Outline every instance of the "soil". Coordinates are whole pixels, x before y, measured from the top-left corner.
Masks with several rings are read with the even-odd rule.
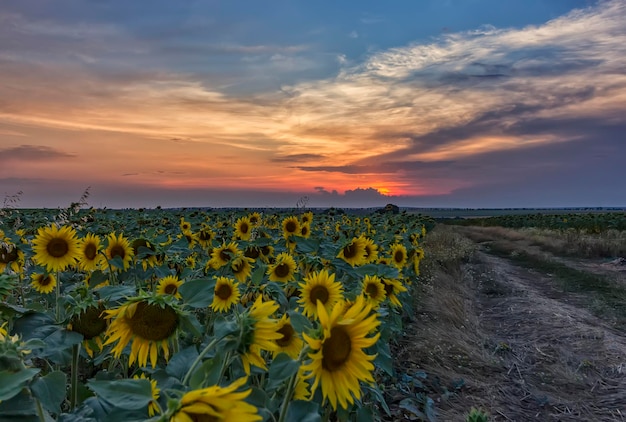
[[[438,421],[464,421],[471,407],[484,409],[494,421],[626,421],[626,332],[616,328],[612,321],[593,315],[588,297],[583,293],[564,292],[549,274],[516,265],[510,260],[489,254],[484,244],[478,244],[478,250],[470,261],[455,266],[433,265],[416,318],[405,330],[406,334],[394,352],[398,371],[406,379],[419,378],[418,388],[400,388],[390,393],[389,404],[393,413],[393,420],[421,420],[425,417],[415,409],[425,410],[424,395],[432,399]],[[585,271],[625,276],[619,261],[613,264],[558,258],[562,262]]]

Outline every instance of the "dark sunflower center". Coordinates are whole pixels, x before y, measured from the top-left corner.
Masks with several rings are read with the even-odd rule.
[[[201,231],[199,234],[198,238],[202,241],[210,241],[211,239],[211,233],[210,233],[206,231]]]
[[[89,260],[94,260],[96,257],[97,253],[97,249],[95,245],[96,244],[90,243],[85,246],[84,253],[85,257]]]
[[[323,368],[331,372],[341,369],[346,361],[349,359],[351,350],[351,339],[344,327],[336,326],[331,329],[330,337],[325,340],[322,349],[323,358],[322,359],[322,364]]]
[[[167,339],[174,333],[178,326],[179,318],[175,310],[169,306],[162,307],[142,301],[137,304],[136,310],[133,316],[126,320],[133,334],[150,341],[161,341]]]
[[[77,316],[73,317],[71,321],[72,330],[83,335],[86,340],[96,337],[106,330],[106,320],[100,316],[104,310],[103,306],[97,307],[93,306],[88,308]]]
[[[302,227],[301,232],[302,235],[305,236],[308,234],[308,228],[306,225]]]
[[[249,230],[249,227],[247,223],[241,223],[239,229],[242,234],[247,234]]]
[[[354,243],[350,243],[350,244],[344,247],[343,249],[343,253],[344,257],[349,259],[355,257],[357,254],[357,248],[355,244]]]
[[[230,250],[226,249],[224,249],[219,252],[220,259],[223,261],[227,261],[226,262],[230,260]]]
[[[384,288],[387,296],[390,296],[393,292],[393,286],[394,285],[385,283]]]
[[[286,347],[290,345],[294,336],[295,332],[295,331],[291,325],[291,324],[287,323],[281,327],[277,332],[282,334],[284,336],[281,338],[276,340],[276,343],[281,347]]]
[[[235,274],[237,274],[245,270],[246,266],[244,262],[245,261],[239,260],[237,261],[235,261],[232,265],[232,269]]]
[[[401,263],[404,259],[404,255],[403,251],[399,250],[395,252],[394,257],[394,261],[397,263]]]
[[[260,253],[259,249],[255,247],[250,247],[252,248],[247,248],[244,253],[244,257],[245,256],[249,258],[256,259],[259,257]]]
[[[250,220],[251,224],[256,225],[258,222],[259,221],[257,217],[254,216],[250,218]]]
[[[311,302],[315,305],[316,305],[318,300],[322,302],[322,304],[326,304],[329,298],[329,294],[328,290],[325,286],[321,286],[319,285],[312,288],[309,295]]]
[[[173,283],[168,283],[165,287],[164,291],[166,294],[175,295],[176,295],[177,291],[177,286]]]
[[[55,258],[59,258],[65,256],[69,250],[69,246],[66,240],[61,238],[53,238],[46,246],[47,253],[51,256]]]
[[[368,283],[365,290],[368,295],[372,298],[377,298],[378,296],[378,287],[373,283]]]
[[[271,252],[271,250],[269,246],[263,246],[261,249],[261,253],[266,256],[268,256]]]
[[[189,413],[185,412],[186,416],[187,414],[193,422],[219,422],[220,419],[212,415],[205,414]]]
[[[41,275],[41,276],[39,280],[39,284],[44,287],[50,284],[52,281],[51,277],[48,275]]]
[[[1,246],[0,249],[0,263],[8,264],[9,263],[15,261],[18,257],[18,255],[17,248],[8,246]]]
[[[371,246],[367,245],[365,247],[365,257],[368,258],[369,258],[372,252],[372,250]]]
[[[110,252],[111,258],[114,258],[119,256],[121,259],[124,259],[126,255],[126,252],[123,246],[119,245],[115,245],[111,248]]]
[[[230,285],[226,284],[220,284],[215,291],[215,295],[217,295],[220,299],[225,300],[229,299],[232,295],[232,289]]]
[[[274,271],[276,275],[276,276],[281,278],[286,277],[290,274],[290,266],[284,263],[280,263],[282,264],[277,265]]]
[[[289,233],[295,233],[295,232],[297,229],[297,224],[293,221],[288,221],[285,226],[285,230]]]

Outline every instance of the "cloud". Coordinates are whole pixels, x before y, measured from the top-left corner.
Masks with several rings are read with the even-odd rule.
[[[321,154],[305,153],[307,154],[292,154],[280,156],[275,157],[270,160],[273,162],[283,162],[287,163],[300,162],[305,162],[315,160],[320,160],[325,158],[325,156]]]
[[[53,159],[74,158],[74,154],[69,153],[45,146],[35,145],[21,145],[16,147],[7,148],[0,150],[0,161],[18,160],[21,161],[34,161],[32,160],[40,161]]]

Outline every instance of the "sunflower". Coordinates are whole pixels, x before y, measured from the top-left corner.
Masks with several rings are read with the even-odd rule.
[[[244,252],[244,256],[251,259],[255,261],[261,256],[261,252],[259,247],[257,246],[252,246],[252,245],[245,248]]]
[[[128,239],[121,234],[118,236],[114,233],[110,233],[107,237],[107,247],[105,250],[105,256],[109,261],[117,257],[121,258],[123,265],[123,270],[127,270],[129,267],[134,255],[133,250]],[[117,266],[113,264],[112,266],[116,268]]]
[[[299,284],[300,290],[300,298],[298,302],[303,308],[303,314],[308,317],[317,317],[317,302],[320,302],[329,311],[339,301],[343,299],[343,287],[340,283],[335,281],[335,274],[331,274],[326,270],[321,270],[318,272],[314,272],[304,278],[305,282]]]
[[[377,309],[382,301],[383,302],[386,297],[385,285],[379,277],[375,275],[365,275],[362,285],[362,292],[365,298],[368,303],[373,309]]]
[[[301,223],[304,224],[311,224],[313,220],[313,212],[311,211],[309,211],[301,215]]]
[[[264,418],[257,414],[259,409],[243,400],[253,391],[250,389],[239,392],[234,392],[246,383],[246,378],[244,377],[225,387],[213,386],[197,390],[189,391],[182,396],[179,406],[171,418],[169,422],[180,422],[207,421],[205,422],[234,421],[249,422],[260,421]]]
[[[404,267],[407,261],[407,251],[405,246],[401,244],[397,243],[390,246],[390,260],[391,264],[400,270]]]
[[[231,269],[235,277],[238,281],[243,283],[250,276],[252,272],[252,266],[251,263],[255,262],[250,258],[246,257],[241,253],[231,261]]]
[[[366,246],[365,238],[361,237],[357,238],[355,237],[340,250],[337,257],[342,259],[349,264],[354,267],[355,266],[362,265],[366,263],[366,253],[365,244]]]
[[[226,277],[217,277],[212,304],[210,306],[215,312],[226,312],[235,304],[240,300],[240,293],[237,282],[234,279]]]
[[[304,378],[304,373],[301,366],[298,371],[295,389],[293,395],[293,400],[299,400],[310,401],[311,394],[309,390],[309,386],[308,382]]]
[[[298,218],[294,216],[286,217],[282,222],[283,235],[286,240],[293,236],[299,234],[300,230],[300,222]]]
[[[378,259],[378,245],[374,243],[375,242],[371,239],[366,237],[363,237],[365,244],[365,259],[366,263],[372,263],[377,261]]]
[[[0,326],[0,341],[4,341],[5,339],[8,335],[8,333],[5,327],[7,326],[8,322],[4,321]]]
[[[153,267],[158,264],[158,259],[156,255],[156,251],[154,246],[147,240],[142,238],[134,239],[131,245],[133,252],[135,258],[139,258],[141,262],[143,270],[146,271],[148,267]],[[142,250],[143,248],[148,250]]]
[[[179,280],[177,276],[170,275],[162,278],[159,282],[156,291],[157,295],[170,295],[178,299],[182,298],[181,294],[178,292],[178,288],[183,284],[183,280]]]
[[[200,231],[195,234],[196,241],[204,248],[207,248],[211,246],[213,241],[215,237],[215,233],[209,228],[207,227],[203,227]]]
[[[181,231],[184,235],[191,235],[191,223],[187,221],[186,221],[184,217],[181,217],[179,226]]]
[[[101,264],[104,260],[104,256],[100,252],[102,248],[101,245],[101,240],[99,236],[90,233],[81,239],[79,245],[80,250],[79,267],[82,271],[93,271],[100,268]]]
[[[269,245],[264,246],[260,247],[260,258],[263,262],[267,263],[271,260],[270,259],[274,254],[274,247]]]
[[[344,313],[344,304],[340,302],[335,305],[329,314],[322,304],[318,303],[317,310],[322,330],[320,338],[316,338],[303,334],[305,340],[311,349],[308,355],[311,361],[302,366],[306,378],[314,378],[311,390],[313,395],[320,385],[324,400],[328,399],[335,410],[338,404],[345,409],[356,400],[361,398],[360,381],[369,382],[375,382],[372,374],[374,367],[372,362],[376,356],[366,354],[364,350],[374,345],[380,336],[380,332],[369,338],[368,334],[380,324],[375,314],[370,315],[372,310],[363,297],[358,295],[354,304]]]
[[[147,378],[143,372],[140,376],[136,375],[133,376],[133,379],[148,379],[151,385],[151,391],[152,399],[148,405],[148,413],[151,418],[156,414],[161,412],[160,406],[157,401],[160,396],[160,390],[157,386],[157,381]]]
[[[115,358],[119,358],[127,345],[132,341],[131,349],[128,364],[132,365],[136,360],[141,367],[146,366],[149,355],[151,366],[156,368],[159,345],[163,351],[166,361],[169,357],[169,341],[175,334],[179,326],[180,320],[179,311],[173,306],[162,300],[158,302],[163,296],[153,298],[145,297],[138,297],[132,298],[117,308],[106,311],[106,318],[112,320],[106,332],[107,339],[105,345],[117,342],[112,351]]]
[[[309,238],[311,233],[311,230],[310,223],[302,223],[300,229],[300,231],[299,235],[304,238]]]
[[[283,338],[284,334],[277,332],[278,325],[276,320],[269,317],[280,307],[275,301],[271,300],[264,302],[262,295],[259,295],[253,304],[244,315],[242,340],[238,348],[246,374],[250,376],[250,366],[253,365],[267,371],[265,361],[261,355],[262,350],[273,352],[279,348],[275,340]]]
[[[276,331],[282,334],[282,338],[274,340],[279,348],[272,353],[275,356],[282,352],[285,353],[293,359],[297,359],[303,346],[303,340],[298,335],[292,325],[288,315],[284,314],[278,322],[277,329]]]
[[[57,283],[57,279],[53,274],[49,273],[32,273],[31,276],[31,285],[34,289],[40,293],[44,294],[48,294],[54,291]]]
[[[226,244],[225,242],[219,247],[214,249],[211,253],[211,258],[207,262],[207,266],[208,266],[214,269],[218,269],[222,267],[228,263],[235,256],[240,254],[241,252],[238,248],[237,243],[233,242]]]
[[[248,217],[250,223],[253,227],[257,227],[261,225],[262,220],[261,219],[261,214],[257,212],[252,212]]]
[[[274,263],[268,267],[267,272],[270,281],[288,282],[294,279],[294,276],[296,272],[297,265],[294,259],[290,254],[284,252],[279,254],[276,258]]]
[[[72,316],[68,325],[67,329],[79,333],[83,335],[83,345],[88,355],[93,356],[94,349],[100,351],[103,346],[103,340],[104,334],[108,326],[108,321],[102,314],[107,308],[101,303],[87,307],[78,313]]]
[[[250,240],[252,228],[252,224],[249,219],[249,218],[244,216],[238,219],[235,224],[234,229],[235,227],[235,235],[238,239],[245,240],[245,241]]]
[[[395,279],[391,279],[383,278],[383,282],[386,294],[386,296],[389,300],[392,306],[398,307],[402,307],[402,304],[397,296],[399,294],[408,290],[399,280]]]
[[[4,241],[0,241],[0,273],[4,272],[8,265],[14,272],[20,272],[23,268],[25,261],[24,253],[13,243],[9,242],[5,239]]]
[[[78,240],[75,229],[68,226],[64,226],[59,229],[57,226],[53,225],[48,227],[40,228],[32,242],[33,250],[34,254],[33,259],[38,265],[45,266],[48,272],[64,271],[68,267],[76,263],[81,254]]]

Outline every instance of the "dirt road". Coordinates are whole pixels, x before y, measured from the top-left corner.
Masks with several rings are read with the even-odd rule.
[[[626,334],[613,319],[597,316],[591,299],[587,294],[565,292],[553,275],[518,265],[514,261],[491,254],[486,244],[479,244],[471,260],[460,265],[438,267],[431,276],[432,291],[425,293],[421,313],[408,329],[397,354],[408,373],[422,370],[428,375],[424,382],[428,395],[434,399],[439,420],[449,421],[464,420],[471,406],[484,408],[495,421],[626,421]],[[398,411],[407,420],[415,416],[408,412]],[[397,410],[401,397],[394,404]]]

